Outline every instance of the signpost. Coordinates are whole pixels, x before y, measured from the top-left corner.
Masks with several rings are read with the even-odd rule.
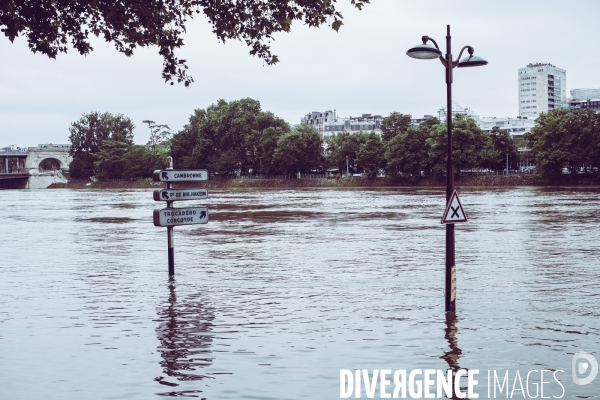
[[[179,170],[168,169],[164,170],[155,170],[153,174],[153,181],[172,182],[179,182],[202,181],[206,181],[208,178],[208,172],[205,170]]]
[[[153,215],[154,226],[169,227],[182,225],[203,224],[207,223],[209,219],[208,214],[208,207],[191,207],[189,208],[169,208],[158,210],[154,210]]]
[[[189,200],[208,199],[208,193],[207,189],[203,188],[198,189],[170,189],[154,190],[153,196],[155,201],[170,201]]]
[[[448,203],[445,211],[443,215],[441,223],[444,224],[450,224],[467,222],[466,214],[465,214],[459,199],[456,191],[453,191],[452,195]]]
[[[153,174],[153,181],[167,182],[167,188],[160,190],[154,190],[153,197],[155,201],[166,201],[167,208],[153,211],[153,220],[155,226],[167,227],[168,243],[168,253],[169,275],[174,275],[174,260],[173,227],[182,225],[203,224],[209,222],[209,211],[207,207],[173,208],[173,202],[183,200],[195,200],[208,198],[208,190],[203,188],[195,189],[171,189],[171,182],[189,182],[206,181],[209,173],[205,170],[173,170],[173,157],[167,157],[169,168],[162,170],[155,170]]]
[[[448,202],[441,221],[442,224],[451,224],[460,223],[467,222],[467,218],[459,199],[457,192],[454,190]],[[455,310],[456,302],[456,267],[453,263],[450,267],[450,271],[447,271],[445,288],[446,292],[446,304],[450,306],[452,310]]]

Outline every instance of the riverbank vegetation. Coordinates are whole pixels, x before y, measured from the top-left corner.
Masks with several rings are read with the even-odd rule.
[[[149,125],[151,133],[148,145],[135,145],[133,131],[135,127],[131,119],[119,114],[93,112],[84,115],[70,126],[70,140],[71,144],[70,153],[73,159],[69,167],[70,177],[77,179],[87,179],[94,177],[101,180],[110,179],[130,179],[150,177],[154,169],[161,168],[165,163],[169,151],[170,129],[165,125],[156,125],[154,121],[143,121]]]
[[[538,173],[546,178],[554,178],[565,173],[597,176],[600,165],[600,115],[590,109],[570,110],[558,109],[550,112],[541,114],[536,121],[536,126],[525,136],[536,164]]]
[[[205,109],[196,110],[182,131],[174,135],[171,145],[171,153],[178,168],[205,168],[215,175],[227,177],[234,175],[269,175],[335,171],[339,174],[343,173],[358,174],[373,178],[384,173],[389,177],[415,177],[444,175],[446,158],[446,125],[433,118],[415,126],[411,125],[411,116],[398,113],[393,113],[382,121],[382,136],[372,132],[347,133],[343,132],[323,139],[315,129],[307,125],[300,125],[292,130],[288,124],[271,113],[262,110],[258,101],[251,99],[228,102],[221,100]],[[496,129],[488,135],[478,128],[473,120],[457,114],[454,123],[454,154],[457,170],[479,168],[498,170],[504,168],[507,153],[514,169],[518,161],[516,147],[507,132]]]
[[[411,116],[395,112],[382,120],[381,135],[374,132],[338,133],[324,138],[310,125],[298,125],[293,127],[270,112],[262,110],[259,101],[247,98],[229,102],[221,100],[205,109],[196,109],[182,131],[172,134],[168,126],[146,120],[151,133],[150,140],[145,146],[133,145],[133,123],[129,118],[119,115],[92,113],[85,115],[70,128],[73,160],[70,169],[70,177],[87,179],[93,176],[101,180],[114,179],[137,179],[150,177],[153,170],[166,167],[166,157],[171,154],[178,169],[207,169],[216,179],[253,175],[281,175],[294,176],[298,174],[355,175],[371,178],[383,176],[416,181],[424,177],[441,177],[445,176],[447,157],[447,128],[445,123],[431,117],[418,125],[411,124]],[[591,110],[554,110],[539,117],[536,125],[520,145],[528,144],[532,151],[523,153],[536,163],[538,175],[546,179],[555,179],[566,171],[595,177],[600,163],[600,117]],[[453,122],[453,158],[457,175],[464,171],[504,171],[507,165],[510,170],[517,169],[520,159],[516,144],[507,131],[495,127],[488,133],[481,130],[474,120],[463,115],[455,115]]]
[[[389,188],[398,187],[436,187],[442,190],[446,183],[444,176],[429,176],[416,179],[409,179],[400,177],[392,178],[379,177],[375,179],[349,177],[351,178],[291,179],[253,179],[249,178],[233,179],[210,179],[204,182],[195,182],[175,184],[175,188],[190,188],[199,187],[211,189],[255,189],[259,190],[312,188],[319,189],[370,188],[385,187]],[[534,174],[515,174],[513,175],[470,175],[456,176],[455,181],[457,188],[464,187],[491,187],[544,186],[581,187],[598,187],[599,182],[594,178],[578,175],[565,175],[553,180],[549,180]],[[166,187],[164,182],[155,182],[151,180],[115,180],[91,182],[83,180],[72,180],[65,184],[61,183],[52,184],[49,188],[90,189],[158,189]]]

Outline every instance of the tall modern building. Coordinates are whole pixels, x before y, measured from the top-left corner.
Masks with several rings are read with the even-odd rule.
[[[559,108],[568,107],[566,95],[566,71],[548,63],[529,63],[526,68],[521,68],[518,70],[519,90],[519,117],[536,118],[540,113]]]

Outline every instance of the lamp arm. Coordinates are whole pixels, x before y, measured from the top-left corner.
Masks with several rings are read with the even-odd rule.
[[[459,53],[458,58],[454,61],[452,63],[453,68],[458,64],[462,55],[464,51],[464,50],[468,50],[469,55],[472,56],[474,52],[474,50],[472,46],[464,46]]]
[[[428,36],[423,36],[422,39],[424,45],[425,43],[426,45],[427,41],[431,41],[437,49],[441,51],[438,45],[434,39]]]
[[[428,36],[423,36],[422,39],[424,45],[425,43],[426,45],[427,41],[431,41],[433,43],[437,50],[441,51],[438,45],[434,39]],[[442,56],[438,57],[445,68],[447,64],[447,60]]]

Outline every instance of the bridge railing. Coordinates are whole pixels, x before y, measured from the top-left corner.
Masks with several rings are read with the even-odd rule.
[[[28,149],[26,148],[16,148],[18,149],[2,148],[4,149],[0,149],[0,156],[11,155],[24,155],[28,154]]]
[[[26,169],[20,168],[16,168],[12,169],[10,167],[8,171],[3,167],[5,166],[0,166],[0,173],[3,174],[24,174],[28,172]]]

